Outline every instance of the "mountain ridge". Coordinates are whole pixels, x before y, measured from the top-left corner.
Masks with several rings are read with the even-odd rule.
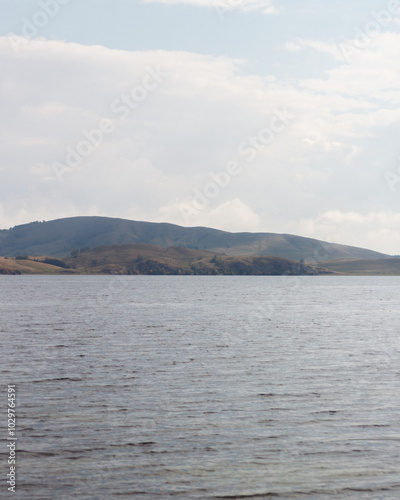
[[[229,256],[274,256],[296,261],[317,262],[341,259],[370,259],[391,257],[389,255],[357,247],[326,242],[311,238],[287,234],[260,232],[256,233],[248,232],[234,233],[206,227],[186,227],[164,222],[131,221],[126,219],[94,216],[80,216],[25,224],[6,230],[0,230],[0,255],[14,257],[21,255],[44,255],[58,257],[67,257],[75,250],[125,244],[149,244],[165,248],[170,247],[182,247],[225,254]]]

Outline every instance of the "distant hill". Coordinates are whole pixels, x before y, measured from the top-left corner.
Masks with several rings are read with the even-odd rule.
[[[143,244],[136,245],[126,245],[106,246],[84,251],[69,258],[35,257],[0,258],[0,274],[106,274],[135,275],[139,274],[150,275],[301,275],[334,274],[334,272],[318,267],[311,267],[301,263],[278,257],[235,257],[209,252],[178,247],[166,248]]]
[[[400,257],[390,257],[392,258],[376,259],[341,259],[333,261],[327,261],[323,263],[324,267],[338,273],[353,275],[400,275]]]
[[[128,244],[149,244],[162,247],[184,247],[197,250],[204,250],[234,256],[275,256],[298,261],[321,262],[338,259],[371,259],[388,257],[384,254],[351,246],[328,243],[314,239],[291,235],[270,233],[234,233],[203,227],[192,227],[188,228],[166,223],[155,223],[103,217],[75,217],[43,222],[35,222],[0,231],[0,256],[43,255],[61,257],[69,256],[75,250],[104,246]]]
[[[59,258],[45,256],[9,257],[0,257],[0,274],[115,274],[134,275],[138,274],[151,275],[282,275],[383,275],[400,276],[400,257],[388,257],[379,259],[340,259],[312,265],[274,256],[229,256],[212,252],[178,247],[167,248],[144,244],[122,245],[106,246],[75,253],[73,257]]]
[[[123,245],[102,247],[84,252],[74,257],[64,259],[65,263],[71,268],[81,272],[88,271],[92,274],[107,274],[111,273],[126,274],[185,274],[208,275],[310,275],[335,273],[319,267],[312,267],[293,261],[277,257],[228,256],[211,252],[177,247],[164,248],[151,245],[140,244],[138,245]]]
[[[37,260],[8,258],[0,257],[0,275],[10,275],[33,274],[43,274],[47,275],[60,274],[77,274],[77,272],[73,270],[54,265],[44,262],[45,258],[38,258]]]

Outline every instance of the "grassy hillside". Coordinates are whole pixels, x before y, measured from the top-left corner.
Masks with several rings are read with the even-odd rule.
[[[135,275],[139,274],[150,275],[293,275],[335,274],[334,272],[308,266],[289,260],[276,257],[234,257],[210,252],[177,247],[165,248],[142,244],[136,245],[123,245],[102,247],[82,252],[73,257],[58,259],[46,257],[6,258],[0,258],[0,274],[114,274]]]
[[[187,228],[167,223],[152,223],[102,217],[76,217],[44,222],[38,222],[15,227],[10,230],[0,231],[0,255],[6,256],[29,255],[44,255],[60,257],[68,257],[73,250],[125,244],[149,244],[162,247],[183,247],[199,250],[206,250],[217,253],[224,253],[231,256],[262,256],[271,255],[298,261],[303,260],[315,262],[337,259],[364,259],[385,257],[385,255],[368,250],[344,245],[332,244],[309,238],[291,235],[268,233],[232,233],[204,227]]]
[[[302,265],[293,261],[276,257],[234,257],[210,252],[177,247],[165,248],[142,244],[136,245],[123,245],[99,248],[86,251],[74,257],[64,259],[67,265],[81,273],[100,274],[173,274],[226,275],[256,275],[311,274],[330,273],[325,270]]]
[[[196,274],[201,275],[292,275],[302,274],[309,275],[332,274],[359,275],[400,275],[400,258],[368,259],[342,259],[324,262],[323,266],[305,265],[295,261],[272,256],[232,256],[206,251],[177,247],[166,248],[143,244],[136,245],[122,245],[103,247],[84,251],[72,257],[65,258],[43,257],[26,257],[8,258],[0,257],[0,274],[45,274],[49,275],[72,274],[150,274],[161,275],[165,274],[180,275]]]
[[[46,274],[50,275],[61,274],[75,274],[74,270],[62,268],[58,266],[48,264],[43,262],[45,257],[38,258],[37,261],[29,259],[20,259],[0,257],[0,274],[8,274],[12,275],[25,274]]]
[[[324,267],[336,272],[352,275],[400,275],[400,258],[394,258],[376,259],[343,259],[324,262]]]

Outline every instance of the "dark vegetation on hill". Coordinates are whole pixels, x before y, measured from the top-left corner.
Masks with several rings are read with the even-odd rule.
[[[232,233],[204,227],[192,227],[188,228],[166,223],[153,223],[103,217],[75,217],[45,222],[36,222],[0,231],[0,255],[11,257],[29,255],[45,255],[49,257],[68,257],[73,251],[77,255],[81,249],[95,248],[103,246],[130,244],[147,244],[163,247],[181,247],[197,250],[206,250],[216,253],[223,253],[229,256],[275,256],[296,261],[303,260],[307,262],[322,263],[327,260],[340,259],[370,259],[386,257],[386,255],[360,248],[323,242],[318,240],[293,235],[269,233]]]

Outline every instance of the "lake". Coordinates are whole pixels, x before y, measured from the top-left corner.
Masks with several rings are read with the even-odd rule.
[[[15,499],[251,499],[270,498],[293,499],[400,499],[400,277],[265,276],[261,277],[206,276],[0,276],[1,370],[3,401],[0,498],[13,497],[7,491],[7,385],[16,385],[17,491]]]

